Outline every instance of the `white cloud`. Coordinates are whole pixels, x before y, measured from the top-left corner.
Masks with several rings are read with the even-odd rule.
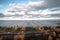
[[[41,14],[37,11],[31,11],[29,12],[28,13],[28,14],[37,15]]]
[[[28,5],[32,7],[37,7],[38,8],[42,7],[46,5],[46,2],[44,1],[40,1],[36,2],[29,2]]]
[[[0,18],[0,20],[60,20],[60,18],[53,18],[55,17],[49,18],[25,18],[17,17],[19,18],[9,17],[2,17],[4,18]]]
[[[24,15],[23,18],[29,18],[33,16],[31,15],[27,16],[29,15]]]
[[[1,5],[0,3],[0,8],[3,7],[2,3]]]
[[[12,13],[8,12],[2,13],[6,16],[10,16],[10,17],[14,16],[18,16],[16,17],[21,16],[25,15],[26,14],[22,11],[20,12]]]
[[[54,14],[60,14],[60,11],[51,11],[50,9],[46,9],[42,11],[41,14],[43,15]]]
[[[5,12],[4,15],[7,16],[12,16],[16,14],[14,13],[13,13]]]
[[[23,11],[19,12],[18,12],[15,14],[21,15],[25,15],[25,12]]]
[[[12,13],[17,11],[18,10],[11,8],[9,8],[5,11],[9,12],[13,12]]]
[[[49,12],[47,15],[47,16],[54,17],[60,17],[60,11],[51,11],[53,12]]]
[[[44,11],[43,9],[41,13],[39,13],[43,16],[46,16],[48,14],[50,14],[48,13],[52,11],[49,9],[45,9]]]
[[[29,11],[30,9],[31,8],[27,5],[25,4],[18,4],[12,3],[14,4],[8,4],[12,6],[12,9],[16,9],[18,11]]]
[[[60,7],[53,7],[55,8],[51,8],[51,10],[56,11],[56,10],[60,10]]]
[[[60,14],[60,12],[56,11],[52,12],[47,13],[52,15],[53,14]]]

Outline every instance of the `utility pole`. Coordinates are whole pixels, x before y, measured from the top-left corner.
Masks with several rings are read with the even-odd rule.
[[[24,40],[25,36],[26,24],[26,22],[22,27],[20,31],[21,32],[19,32],[14,36],[14,40]]]
[[[21,31],[20,39],[23,40],[24,40],[25,36],[26,26],[27,24],[26,23],[22,26]]]

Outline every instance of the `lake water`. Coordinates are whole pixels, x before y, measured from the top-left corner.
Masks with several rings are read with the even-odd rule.
[[[42,25],[49,26],[53,24],[60,23],[60,20],[0,20],[0,26],[15,26],[13,25],[24,26],[22,25],[27,24],[27,26],[35,26]]]

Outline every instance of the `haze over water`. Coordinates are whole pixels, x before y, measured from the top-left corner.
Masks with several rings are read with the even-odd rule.
[[[15,25],[22,26],[26,23],[27,23],[27,26],[34,26],[32,27],[40,25],[46,26],[49,26],[55,24],[56,26],[56,23],[60,23],[60,20],[0,20],[0,26],[6,26],[10,27]]]

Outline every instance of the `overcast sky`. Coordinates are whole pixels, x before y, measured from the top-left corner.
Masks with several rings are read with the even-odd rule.
[[[12,20],[12,19],[15,20],[32,20],[30,19],[35,20],[47,20],[45,19],[49,20],[53,20],[57,19],[60,20],[60,0],[0,0],[0,20]],[[8,18],[9,19],[7,19],[7,18]]]

